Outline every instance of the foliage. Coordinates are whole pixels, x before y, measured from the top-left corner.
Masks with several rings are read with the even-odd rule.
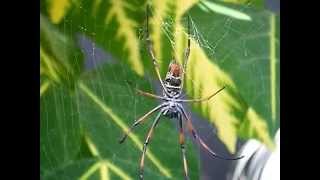
[[[125,144],[118,144],[118,139],[134,120],[155,106],[158,102],[135,95],[132,88],[125,81],[129,81],[141,89],[152,92],[147,76],[154,73],[151,61],[147,54],[143,39],[145,19],[145,7],[148,2],[117,0],[49,0],[41,3],[40,25],[40,61],[41,85],[40,90],[41,102],[41,136],[40,140],[41,164],[41,179],[136,179],[139,159],[144,137],[152,118],[135,133],[131,134]],[[190,15],[192,22],[192,35],[191,52],[185,82],[185,91],[189,98],[204,97],[211,94],[223,86],[228,88],[208,102],[193,105],[193,110],[213,123],[217,128],[219,137],[231,152],[235,152],[236,138],[254,138],[272,147],[271,137],[279,123],[279,16],[266,10],[258,3],[254,2],[248,5],[248,1],[218,1],[176,0],[154,0],[150,25],[156,55],[159,60],[162,75],[164,75],[172,55],[182,63],[187,36],[185,16]],[[152,178],[160,179],[183,179],[183,169],[176,129],[168,119],[164,119],[157,129],[148,150],[145,169],[146,180]],[[107,63],[92,70],[85,70],[82,54],[76,44],[79,33],[88,37],[117,60],[116,64]],[[198,160],[192,144],[188,139],[187,155],[191,179],[198,179]],[[219,43],[218,47],[214,48],[206,42]],[[170,27],[162,23],[169,20]]]

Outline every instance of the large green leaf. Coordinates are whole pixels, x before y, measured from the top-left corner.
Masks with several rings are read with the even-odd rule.
[[[57,169],[66,165],[74,161],[80,149],[81,137],[80,125],[78,112],[74,94],[67,89],[60,87],[52,85],[47,91],[45,95],[41,97],[40,106],[40,120],[40,162],[41,164],[40,169],[42,175],[49,174],[53,172]]]
[[[251,17],[246,14],[241,12],[242,11],[237,10],[224,6],[220,4],[205,0],[203,0],[199,3],[199,7],[203,10],[207,12],[212,11],[210,12],[221,14],[234,18],[242,20],[251,21]]]
[[[76,93],[72,90],[54,85],[47,90],[46,94],[41,97],[41,170],[43,179],[70,179],[81,178],[85,179],[89,178],[114,179],[135,179],[137,175],[138,165],[145,132],[138,135],[131,135],[126,144],[120,145],[117,140],[120,136],[138,116],[142,115],[155,105],[151,100],[135,97],[131,89],[127,84],[125,80],[135,82],[141,82],[138,87],[144,87],[145,90],[150,90],[150,84],[134,73],[124,69],[125,66],[115,65],[111,66],[107,65],[102,68],[85,75],[81,81],[77,81]],[[145,173],[146,178],[157,177],[160,179],[174,178],[181,179],[183,175],[183,168],[178,141],[178,134],[173,123],[164,118],[155,132],[154,138],[149,146],[149,150],[147,154]],[[190,176],[196,178],[198,171],[198,166],[193,147],[189,141],[187,141],[188,155],[188,159],[190,171]],[[82,127],[86,139],[85,143],[91,151],[91,155],[98,159],[86,160],[89,155],[83,156],[80,150],[80,141],[82,137],[80,126]],[[146,123],[147,126],[142,126],[141,129],[145,131],[150,123]],[[148,121],[151,122],[152,118]]]
[[[60,32],[59,29],[51,24],[49,20],[44,16],[40,14],[40,68],[41,76],[48,80],[43,82],[46,83],[59,83],[69,86],[73,86],[75,81],[79,75],[81,71],[82,65],[82,54],[80,51],[80,49],[75,46],[74,36],[69,36]]]
[[[279,71],[280,67],[279,32],[280,21],[278,16],[268,11],[263,11],[251,9],[245,9],[245,13],[253,17],[251,22],[227,19],[228,23],[226,23],[226,18],[217,14],[210,15],[203,13],[195,7],[191,12],[194,18],[193,20],[198,24],[198,31],[202,33],[204,38],[212,43],[210,48],[203,48],[215,64],[229,75],[235,83],[237,90],[248,107],[252,108],[267,124],[272,135],[279,125],[279,112],[280,96],[279,92],[280,76]],[[243,131],[239,134],[247,134],[248,132]],[[209,23],[209,27],[204,25]],[[217,20],[212,21],[213,18]]]
[[[263,9],[261,8],[265,7],[265,0],[214,0],[212,1],[221,2],[235,4],[240,4],[244,5],[253,6],[256,8]]]
[[[186,87],[187,94],[192,98],[209,96],[223,86],[228,86],[225,90],[208,103],[196,104],[193,106],[199,113],[210,121],[214,123],[218,130],[218,135],[232,153],[235,151],[235,147],[237,136],[244,138],[256,138],[270,147],[274,146],[269,135],[273,133],[271,128],[277,129],[279,120],[279,74],[278,57],[279,47],[277,43],[276,30],[279,24],[275,15],[266,11],[256,10],[241,6],[231,5],[233,9],[240,10],[252,17],[252,22],[232,19],[224,15],[203,12],[198,8],[193,8],[190,12],[192,19],[192,32],[193,38],[191,44],[191,52],[187,70]],[[182,24],[182,19],[179,15],[184,13],[178,10],[181,4],[177,3],[177,14],[174,36],[175,47],[174,51],[178,61],[182,62],[184,50],[186,46],[186,31]],[[243,61],[243,53],[254,60],[263,57],[263,61],[258,61],[254,63]],[[188,10],[187,5],[183,3],[185,11]],[[221,48],[228,50],[227,52],[218,50]],[[264,29],[265,33],[260,34]],[[242,45],[245,41],[246,46]],[[225,66],[220,64],[225,63]]]
[[[52,180],[62,180],[79,179],[83,174],[85,172],[97,163],[97,160],[92,158],[88,158],[90,159],[84,159],[76,161],[71,161],[71,162],[64,165],[65,166],[58,167],[52,171],[50,172],[48,172],[41,177],[41,179]]]
[[[141,62],[140,43],[141,43],[137,35],[138,29],[138,25],[143,19],[143,11],[135,11],[134,9],[139,7],[140,4],[133,5],[129,2],[125,1],[112,0],[94,1],[81,0],[76,2],[71,6],[74,8],[70,8],[64,13],[65,17],[59,23],[60,28],[67,34],[75,34],[81,32],[91,38],[104,49],[112,53],[114,57],[124,62],[128,63],[133,70],[140,75],[144,75],[144,68],[142,60]],[[47,8],[51,10],[51,7]]]

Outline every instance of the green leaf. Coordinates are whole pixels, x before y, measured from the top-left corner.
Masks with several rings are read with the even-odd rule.
[[[139,75],[143,75],[144,71],[143,72],[143,67],[140,61],[141,57],[140,58],[139,45],[139,40],[137,36],[136,35],[136,29],[137,25],[135,21],[132,19],[128,17],[126,7],[130,7],[130,4],[124,1],[114,0],[110,0],[110,8],[107,14],[106,21],[108,25],[113,18],[118,22],[119,26],[117,30],[116,38],[119,40],[122,38],[124,39],[124,50],[127,50],[129,55],[129,61],[131,66]]]
[[[223,2],[233,4],[237,4],[248,5],[256,7],[254,8],[258,8],[260,9],[264,7],[265,5],[265,1],[263,0],[215,0],[213,1],[219,2]]]
[[[73,37],[67,36],[59,31],[56,27],[49,22],[46,17],[40,14],[40,59],[41,75],[46,77],[53,83],[61,83],[72,87],[75,81],[79,75],[81,71],[82,65],[82,54],[79,49],[75,46],[75,42],[73,41]]]
[[[83,180],[92,177],[97,170],[99,169],[99,175],[101,179],[110,179],[110,173],[109,171],[113,172],[116,175],[122,179],[128,180],[132,179],[127,175],[127,173],[117,166],[109,161],[110,160],[104,159],[101,155],[101,154],[94,143],[92,141],[88,135],[85,136],[85,137],[87,145],[88,145],[90,150],[92,154],[93,155],[99,159],[99,161],[94,164],[84,172],[82,176],[79,179]]]
[[[92,72],[79,83],[77,80],[72,82],[77,85],[76,91],[79,98],[72,103],[77,104],[77,114],[81,119],[80,123],[83,128],[85,133],[92,140],[86,145],[91,147],[91,152],[93,157],[98,157],[98,161],[83,168],[76,169],[80,165],[83,158],[88,158],[87,155],[83,156],[80,151],[73,159],[70,163],[55,164],[50,166],[52,168],[48,170],[44,168],[43,173],[44,179],[58,179],[68,177],[112,179],[121,177],[119,171],[130,174],[127,176],[136,179],[137,175],[142,146],[144,139],[144,134],[130,136],[126,143],[120,146],[116,139],[132,124],[138,113],[141,115],[145,113],[155,104],[150,100],[140,100],[142,105],[135,104],[134,112],[127,109],[132,109],[132,103],[126,103],[130,107],[123,108],[118,102],[127,102],[129,97],[123,96],[114,96],[110,94],[110,90],[116,93],[130,94],[131,101],[134,96],[131,91],[124,82],[119,80],[128,79],[137,82],[138,75],[132,72],[127,76],[121,75],[121,72],[129,73],[128,67],[122,65]],[[148,178],[166,179],[169,177],[180,179],[183,177],[183,165],[181,157],[180,147],[178,143],[178,133],[171,123],[164,119],[157,129],[156,134],[150,145],[146,158],[145,176]],[[78,63],[67,63],[72,59],[63,52],[72,52],[74,47],[67,51],[60,46],[65,44],[64,38],[71,38],[66,36],[60,36],[61,34],[56,30],[45,20],[40,20],[45,22],[45,38],[41,38],[41,45],[45,46],[45,50],[41,50],[42,60],[46,60],[42,65],[42,74],[47,75],[42,82],[42,98],[47,97],[47,93],[56,89],[50,89],[56,85],[60,86],[61,79],[64,79],[65,73],[72,73],[75,68],[65,68]],[[87,22],[82,22],[87,25],[82,27],[79,21],[86,20],[86,15],[93,12],[86,8],[82,16],[78,16],[69,23],[60,23],[60,32],[63,31],[64,35],[76,33],[78,26],[96,40],[104,34],[108,35],[114,44],[107,44],[108,49],[114,50],[114,55],[121,54],[121,57],[129,57],[130,53],[123,53],[124,48],[116,49],[121,45],[120,47],[125,47],[132,48],[132,43],[126,41],[131,40],[127,34],[127,29],[118,26],[123,25],[120,17],[127,13],[124,9],[120,15],[115,12],[109,16],[112,20],[107,24],[101,23],[111,28],[106,31],[99,29],[96,34],[92,34],[83,27],[93,28],[89,22],[96,22],[105,21],[105,16],[98,16],[99,20]],[[196,178],[198,173],[198,168],[194,150],[190,141],[187,141],[190,177]],[[64,19],[69,19],[76,13],[82,13],[83,8],[79,9],[72,9]],[[123,44],[120,39],[114,35],[120,33],[115,31],[119,29],[124,29],[123,36],[127,36]],[[110,7],[100,11],[106,1],[100,2],[100,8],[95,7],[95,13],[105,13]],[[52,112],[64,114],[69,112],[61,106],[61,109]],[[59,134],[64,137],[64,133],[53,128],[53,132]],[[43,162],[50,163],[50,159],[41,156]],[[149,84],[140,78],[139,81],[144,81],[146,89],[150,89]],[[105,102],[104,98],[106,94],[112,100]],[[102,84],[110,86],[99,91]],[[56,151],[51,153],[52,159],[54,159]],[[53,115],[48,124],[56,119]],[[97,150],[98,154],[92,152],[92,147]],[[139,47],[135,47],[134,52],[136,54]],[[61,139],[56,142],[63,143],[63,139]],[[148,127],[141,127],[143,131]],[[117,5],[114,11],[119,10]],[[107,76],[99,76],[101,73]],[[49,86],[48,84],[46,80],[50,80]],[[132,26],[130,30],[137,27]],[[114,68],[114,72],[109,70]],[[46,136],[44,132],[41,136]],[[57,84],[51,83],[52,82],[58,82]],[[72,33],[68,30],[74,30]],[[69,28],[73,26],[77,28]],[[61,46],[65,48],[69,46]],[[79,135],[79,139],[83,138]],[[133,68],[138,73],[139,71]],[[92,7],[83,5],[85,7]],[[43,141],[50,141],[46,139]]]
[[[161,50],[163,48],[162,45],[162,37],[163,33],[161,28],[163,22],[170,10],[171,9],[169,9],[172,2],[173,1],[167,0],[155,0],[152,5],[157,8],[153,8],[152,19],[150,16],[149,23],[151,24],[149,24],[152,29],[151,33],[150,31],[150,36],[153,41],[153,47],[155,52],[154,52],[157,59],[162,59],[162,55]]]
[[[50,82],[48,80],[44,81],[42,84],[41,82],[40,91],[40,97],[46,92],[50,85]]]
[[[215,48],[212,44],[205,44],[204,48],[198,46],[197,42],[193,41],[188,71],[189,77],[193,81],[186,81],[187,89],[189,97],[202,97],[207,96],[226,84],[227,90],[214,97],[212,101],[199,105],[195,105],[196,109],[216,125],[218,129],[218,134],[222,141],[224,141],[230,150],[233,151],[236,139],[236,135],[247,138],[255,138],[272,147],[272,142],[270,136],[278,126],[272,126],[272,122],[279,121],[279,42],[275,30],[279,23],[275,19],[280,18],[267,11],[263,12],[251,9],[246,12],[253,18],[253,22],[247,22],[235,20],[226,25],[226,19],[218,15],[209,15],[194,8],[191,12],[191,16],[195,18],[193,20],[197,25],[198,30],[208,42],[217,43]],[[202,72],[205,72],[211,76],[203,76]]]
[[[248,15],[242,12],[225,6],[217,4],[218,3],[211,2],[206,0],[202,0],[200,4],[209,10],[216,13],[225,15],[233,18],[247,21],[251,21],[251,17]]]
[[[103,68],[89,74],[85,77],[76,90],[77,98],[75,98],[75,94],[62,87],[51,87],[41,99],[41,163],[42,179],[74,179],[78,178],[83,179],[98,177],[102,179],[111,179],[122,177],[121,179],[135,179],[139,160],[141,154],[140,150],[143,144],[144,134],[136,135],[132,134],[125,144],[122,145],[118,144],[118,138],[131,124],[134,117],[133,112],[141,112],[141,115],[156,104],[146,98],[145,102],[140,96],[141,105],[134,111],[131,112],[126,109],[132,109],[132,103],[123,104],[117,101],[124,102],[131,98],[131,102],[135,101],[132,91],[123,81],[118,82],[118,78],[136,82],[138,81],[138,76],[131,72],[120,73],[123,66],[114,65]],[[158,177],[158,179],[170,177],[180,179],[183,177],[183,169],[182,160],[180,156],[180,148],[178,144],[178,133],[171,123],[164,118],[156,131],[153,139],[149,146],[146,161],[145,174],[145,178]],[[87,157],[78,156],[80,149],[80,143],[81,135],[80,126],[84,128],[86,136],[91,137],[88,145],[92,155],[98,159],[93,162],[93,160],[87,161]],[[189,168],[191,177],[197,177],[198,168],[192,144],[188,140],[187,144]],[[117,92],[116,96],[109,102],[105,103],[101,97],[110,97],[110,88]],[[103,84],[109,84],[101,92],[101,84]],[[148,87],[149,83],[144,82],[144,87]],[[145,130],[148,127],[140,128]],[[79,117],[81,121],[79,125]]]
[[[140,75],[144,75],[144,66],[141,55],[140,49],[141,43],[137,34],[138,32],[138,26],[144,18],[142,11],[134,11],[141,6],[141,4],[133,5],[130,1],[106,0],[87,1],[83,0],[77,2],[77,5],[70,9],[69,12],[59,25],[60,30],[62,30],[67,34],[75,34],[80,33],[84,34],[105,50],[112,53],[113,57],[127,63],[134,71]]]
[[[65,164],[65,165],[51,171],[41,176],[41,179],[50,180],[62,180],[79,179],[83,173],[84,172],[85,172],[88,170],[98,162],[98,160],[93,158],[87,158],[89,159],[84,159],[80,160],[72,161],[69,163]]]
[[[243,41],[234,41],[241,36],[245,38],[252,36],[252,27],[256,27],[256,32],[267,29],[270,22],[269,19],[261,18],[261,14],[272,16],[270,13],[251,9],[244,12],[254,18],[252,22],[248,22],[229,19],[224,16],[203,13],[194,7],[189,14],[194,18],[192,24],[192,30],[194,37],[192,41],[190,59],[188,63],[186,85],[187,94],[192,98],[207,97],[222,87],[227,86],[225,90],[208,103],[194,104],[195,110],[210,121],[214,123],[218,130],[218,135],[232,153],[235,151],[235,145],[238,136],[245,138],[255,138],[273,148],[273,143],[271,138],[272,130],[271,118],[263,115],[266,111],[268,114],[271,107],[279,107],[279,94],[277,89],[279,86],[279,82],[274,83],[268,90],[273,91],[272,95],[264,88],[266,84],[270,85],[272,81],[267,81],[265,77],[271,77],[270,71],[266,72],[269,67],[263,63],[251,66],[252,70],[245,73],[239,69],[239,64],[244,67],[251,64],[243,62],[236,53],[241,55],[250,51],[256,51],[257,45],[243,48]],[[181,63],[183,59],[183,53],[187,43],[187,37],[186,30],[181,23],[182,17],[176,17],[174,36],[174,51],[176,59]],[[269,39],[257,37],[254,41],[259,44],[270,44],[272,40],[270,33],[265,33]],[[217,55],[227,52],[216,53],[215,48],[207,42],[217,42],[217,51],[219,47],[226,48],[228,54],[222,57]],[[255,77],[264,79],[258,79],[253,82],[245,79],[238,79],[238,77],[246,77],[250,78]],[[263,55],[271,53],[270,49],[263,49],[259,52]],[[247,89],[243,92],[243,86],[262,88],[258,91],[255,89]],[[177,14],[183,15],[184,12],[178,10],[181,4],[177,3]],[[275,98],[277,102],[268,104],[266,102],[270,101],[271,97]],[[226,22],[230,22],[237,25],[231,29]],[[264,99],[260,101],[251,97],[263,96]],[[274,62],[275,58],[268,55],[265,57]],[[162,49],[162,56],[167,56],[168,52]],[[279,80],[279,73],[275,73],[273,77]],[[220,66],[221,61],[231,66]],[[242,31],[242,27],[246,31],[240,34],[236,29]],[[189,9],[187,5],[183,4],[185,11]],[[167,65],[170,59],[167,59],[163,64]],[[233,58],[228,61],[224,60],[230,56]],[[238,60],[237,64],[228,64]],[[161,66],[163,70],[167,70],[166,66]],[[252,92],[248,97],[246,92]],[[170,46],[170,42],[163,46]],[[272,67],[278,69],[277,65]],[[235,8],[242,8],[241,5]],[[272,48],[278,48],[277,45]],[[218,27],[216,23],[220,23]],[[214,29],[211,25],[215,25]],[[215,52],[215,56],[211,55]],[[262,87],[260,83],[264,83]],[[278,127],[274,126],[275,130]],[[236,56],[232,56],[235,53]],[[260,73],[267,72],[264,74]]]
[[[80,135],[81,133],[80,127],[79,116],[76,103],[74,94],[67,89],[61,87],[53,86],[47,90],[47,92],[41,97],[40,104],[40,120],[40,164],[41,164],[40,168],[43,173],[51,172],[58,168],[66,165],[74,160],[76,156],[80,149],[80,145],[81,139]]]

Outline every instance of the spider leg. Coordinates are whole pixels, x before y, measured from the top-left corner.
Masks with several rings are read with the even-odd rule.
[[[137,94],[148,97],[155,98],[155,99],[168,100],[168,98],[167,98],[150,93],[146,92],[145,92],[139,89],[134,87],[132,82],[127,80],[126,79],[126,83],[130,86],[135,90]]]
[[[145,141],[143,146],[143,150],[141,158],[140,165],[139,178],[142,180],[143,180],[143,176],[144,164],[145,154],[147,149],[147,145],[148,145],[151,138],[154,130],[158,123],[162,114],[162,111],[160,111],[154,121],[148,133]]]
[[[224,87],[220,89],[211,95],[207,97],[203,98],[193,99],[181,99],[175,101],[179,102],[200,102],[207,101],[209,100],[220,92],[224,89],[226,88]]]
[[[182,154],[184,169],[185,180],[189,180],[188,171],[187,161],[186,156],[185,143],[185,139],[183,127],[182,122],[182,117],[180,116],[182,116],[179,112],[178,116],[179,120],[179,141],[182,153]]]
[[[157,60],[154,54],[153,45],[150,37],[149,30],[149,5],[147,5],[146,12],[146,20],[147,18],[146,22],[147,24],[146,30],[147,38],[146,37],[147,48],[148,52],[152,59],[153,63],[158,79],[160,82],[162,87],[166,94],[168,94],[167,90],[161,78],[160,73],[159,66],[157,62]]]
[[[191,42],[189,41],[191,41],[190,34],[190,16],[188,16],[188,37],[187,48],[185,49],[185,53],[183,68],[183,72],[181,84],[181,92],[183,88],[184,79],[186,71],[188,59],[189,59],[190,51],[190,46]]]
[[[164,103],[163,103],[159,105],[150,111],[148,112],[133,123],[132,125],[128,130],[122,137],[119,141],[120,144],[124,142],[125,141],[127,137],[133,129],[141,123],[149,116],[156,111],[165,106],[167,105]]]
[[[150,93],[142,91],[143,90],[136,89],[137,93],[140,95],[153,98],[158,99],[164,100],[168,100],[169,99],[161,96],[160,96]]]
[[[181,105],[180,107],[180,111],[182,111],[182,113],[185,118],[186,119],[188,128],[190,132],[194,138],[196,140],[197,140],[202,147],[213,156],[219,158],[219,159],[228,160],[237,160],[243,158],[244,156],[237,157],[233,158],[225,157],[219,155],[212,151],[203,141],[198,135],[193,126],[191,120],[187,115],[183,107]]]

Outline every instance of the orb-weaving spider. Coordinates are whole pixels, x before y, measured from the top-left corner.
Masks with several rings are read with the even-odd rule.
[[[210,100],[214,96],[224,89],[225,87],[221,88],[213,94],[208,97],[204,98],[192,99],[181,99],[181,97],[183,86],[183,80],[190,52],[190,20],[188,17],[188,36],[187,47],[185,51],[183,69],[180,64],[173,59],[169,65],[169,69],[163,82],[160,75],[158,63],[153,51],[153,45],[150,38],[149,31],[149,10],[147,5],[146,16],[146,33],[147,37],[146,38],[147,50],[152,59],[156,74],[161,85],[163,92],[163,96],[156,95],[136,89],[139,94],[144,96],[162,100],[164,101],[159,105],[151,110],[134,122],[134,123],[130,128],[119,141],[120,143],[124,142],[130,132],[137,126],[145,120],[152,114],[157,111],[160,110],[153,123],[147,135],[144,145],[140,163],[140,167],[139,176],[141,180],[143,179],[143,172],[145,155],[147,148],[147,146],[150,140],[154,130],[158,123],[160,119],[161,115],[165,116],[169,118],[176,118],[179,122],[179,142],[181,147],[184,169],[184,173],[185,179],[189,180],[186,156],[185,155],[185,148],[183,122],[183,117],[187,125],[188,129],[192,135],[193,138],[211,155],[218,158],[228,160],[237,160],[243,158],[243,156],[234,158],[228,158],[218,155],[210,149],[198,135],[193,126],[191,120],[188,116],[184,108],[181,103],[184,102],[201,102]]]

